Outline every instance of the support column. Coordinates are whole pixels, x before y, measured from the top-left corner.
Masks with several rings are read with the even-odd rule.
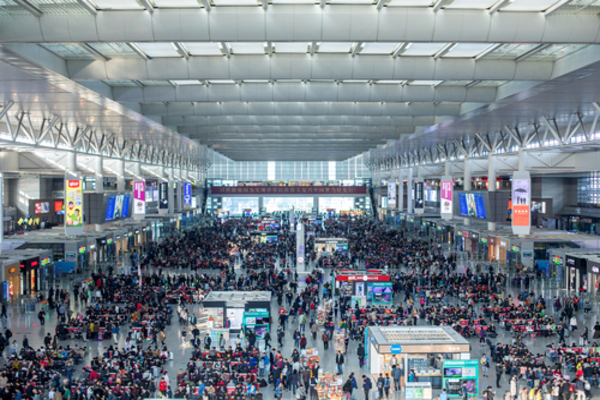
[[[73,151],[74,152],[69,152],[66,154],[65,161],[66,172],[70,172],[74,174],[77,173],[77,153]]]
[[[96,182],[95,187],[95,193],[100,194],[104,193],[103,192],[103,176],[104,178],[103,169],[103,158],[102,156],[98,156],[95,160],[95,180]]]
[[[490,152],[488,156],[488,192],[491,193],[496,191],[496,179],[497,177],[495,169],[495,156]],[[488,231],[496,231],[496,222],[488,222]],[[489,198],[490,196],[490,200],[492,196],[490,193]]]
[[[408,167],[407,188],[407,212],[410,214],[414,213],[413,192],[413,169],[411,166],[409,169]]]
[[[317,213],[319,212],[319,197],[317,196],[316,195],[313,199],[313,208],[315,208]]]
[[[472,187],[471,186],[471,173],[469,163],[469,158],[465,156],[464,161],[464,182],[463,187],[464,191],[470,191]],[[463,219],[464,225],[469,226],[471,221],[469,217],[466,217]]]
[[[133,165],[132,171],[135,176],[135,179],[139,179],[143,178],[143,175],[141,167],[141,162],[134,162]]]
[[[116,164],[117,168],[116,172],[117,176],[117,191],[121,193],[125,192],[125,161],[123,160],[118,160]]]
[[[404,209],[404,188],[403,179],[404,173],[403,169],[399,169],[398,172],[398,178],[399,182],[398,187],[398,197],[399,195],[398,204],[398,209],[401,211],[405,210]]]
[[[258,208],[257,212],[260,214],[261,213],[264,206],[264,198],[263,196],[259,196],[258,199]]]
[[[172,166],[168,171],[169,171],[168,183],[168,214],[174,214],[174,194],[175,170]]]
[[[183,179],[182,170],[177,168],[176,172],[178,176],[177,185],[177,212],[182,212],[183,210]]]

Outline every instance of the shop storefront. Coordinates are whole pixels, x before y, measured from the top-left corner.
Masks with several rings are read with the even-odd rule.
[[[20,267],[21,276],[20,279],[20,288],[21,294],[32,294],[36,292],[41,289],[41,280],[39,272],[40,270],[40,261],[39,257],[34,257],[21,262]]]
[[[2,291],[3,301],[9,301],[12,299],[21,295],[21,273],[20,262],[4,265],[4,278]]]
[[[489,262],[498,260],[499,256],[499,249],[498,240],[496,237],[488,236],[488,258]]]
[[[499,238],[498,241],[498,260],[500,264],[506,264],[508,259],[509,241],[510,240]]]
[[[331,254],[336,253],[347,255],[349,247],[348,240],[344,238],[315,238],[314,243],[314,249],[318,256],[326,256]]]
[[[565,258],[567,278],[568,285],[567,289],[573,294],[577,294],[581,292],[586,292],[588,287],[587,270],[587,259],[582,257],[577,257],[568,253]]]
[[[270,308],[271,293],[267,291],[251,292],[227,292],[213,291],[208,294],[203,301],[203,305],[208,318],[208,329],[225,329],[225,317],[229,323],[229,329],[232,333],[241,331],[244,320],[244,313],[254,309],[259,309],[268,312]]]
[[[594,255],[587,258],[587,275],[589,283],[588,284],[588,292],[595,296],[600,293],[600,257]]]
[[[101,237],[103,238],[97,238],[96,241],[95,257],[91,258],[97,263],[100,263],[105,262],[108,260],[107,255],[107,251],[106,247],[107,243],[107,238],[105,237]],[[91,250],[90,248],[90,252],[91,254]]]
[[[451,328],[446,326],[390,327],[374,327],[369,327],[365,335],[365,351],[367,355],[367,368],[372,375],[377,376],[381,373],[386,374],[391,374],[391,356],[396,355],[398,363],[404,367],[404,380],[408,383],[408,375],[414,371],[417,382],[431,384],[432,389],[442,389],[444,373],[444,362],[448,360],[466,360],[470,358],[470,345],[468,341]]]
[[[521,265],[521,256],[520,252],[521,250],[519,246],[517,245],[512,245],[510,246],[509,257],[509,265],[514,267],[518,265]]]
[[[488,255],[489,250],[488,241],[488,237],[486,236],[481,235],[480,238],[480,243],[478,252],[478,256],[479,254],[483,260],[489,260],[489,253]]]

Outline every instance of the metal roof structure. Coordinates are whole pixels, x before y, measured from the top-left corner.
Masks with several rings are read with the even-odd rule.
[[[600,64],[600,0],[0,0],[0,121],[13,126],[13,140],[24,127],[35,145],[51,137],[53,146],[82,146],[84,152],[106,153],[151,162],[209,168],[209,148],[233,161],[341,161],[368,152],[371,167],[380,170],[396,166],[435,163],[467,152],[510,151],[513,146],[569,144],[580,136],[561,129],[584,127],[586,141],[593,137],[597,112],[597,68]]]

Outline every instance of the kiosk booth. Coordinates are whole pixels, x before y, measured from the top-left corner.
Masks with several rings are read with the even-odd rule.
[[[371,374],[376,375],[380,373],[391,373],[390,361],[395,353],[399,365],[404,366],[404,381],[408,383],[408,376],[412,369],[419,383],[431,383],[432,389],[442,389],[444,374],[444,363],[448,360],[469,360],[471,347],[470,343],[453,329],[447,326],[420,326],[410,327],[400,326],[390,327],[372,326],[367,329],[365,336],[365,342],[366,364]]]
[[[204,312],[208,317],[208,329],[223,329],[226,317],[230,324],[229,329],[233,332],[241,332],[244,319],[244,314],[250,310],[259,309],[266,311],[267,315],[261,317],[261,323],[267,320],[270,322],[269,312],[271,299],[271,292],[266,291],[246,292],[233,292],[213,291],[206,296],[203,302]]]
[[[267,332],[270,332],[270,318],[268,309],[257,308],[244,312],[243,317],[242,328],[246,335],[248,331],[252,331],[257,339],[255,346],[261,351],[265,350],[264,338]]]
[[[365,305],[367,301],[371,301],[375,304],[391,304],[393,301],[393,285],[388,274],[384,274],[381,270],[372,270],[360,271],[344,269],[333,272],[333,285],[335,289],[335,295],[351,296],[353,305],[357,300],[360,304]]]
[[[338,252],[344,255],[348,254],[349,245],[348,244],[348,240],[343,238],[315,238],[314,243],[314,249],[318,255],[326,256]]]

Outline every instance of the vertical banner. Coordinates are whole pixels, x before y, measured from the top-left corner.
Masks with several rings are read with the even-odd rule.
[[[65,176],[65,201],[66,205],[65,216],[65,232],[67,236],[82,234],[83,232],[83,182],[77,175],[67,173]]]
[[[133,181],[134,203],[134,216],[142,216],[142,220],[146,212],[146,197],[145,199],[146,192],[145,181]]]
[[[415,181],[414,186],[414,212],[418,214],[420,214],[424,213],[424,182],[422,181]]]
[[[453,211],[453,182],[450,176],[443,176],[440,184],[441,198],[441,214],[444,219],[451,219]]]
[[[164,182],[159,182],[158,186],[159,198],[159,213],[165,214],[168,213],[169,204],[168,195],[168,183]]]
[[[183,182],[183,204],[184,208],[190,208],[190,207],[192,203],[192,187],[191,183],[187,182]]]
[[[388,208],[396,208],[396,202],[397,198],[396,193],[396,185],[395,181],[389,181],[388,184]]]
[[[523,171],[517,171],[513,173],[512,184],[512,232],[520,236],[528,235],[531,230],[530,208],[531,202],[531,181],[529,172]]]

